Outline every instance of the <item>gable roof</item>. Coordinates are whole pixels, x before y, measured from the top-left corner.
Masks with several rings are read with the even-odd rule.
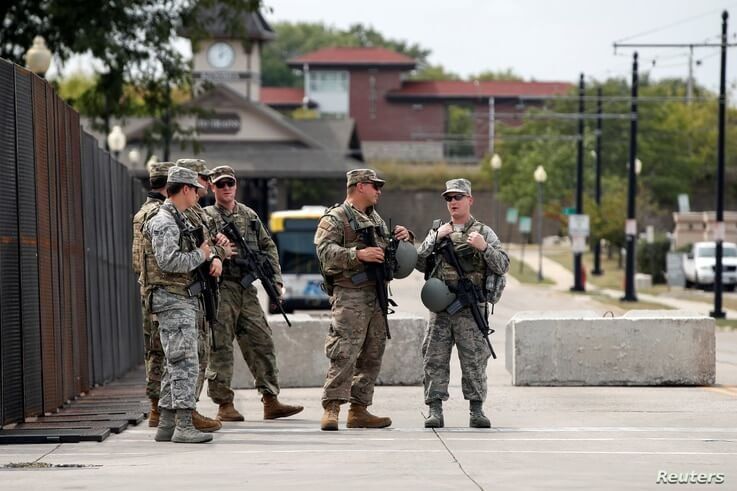
[[[574,86],[565,82],[541,82],[507,81],[502,80],[494,81],[468,81],[444,80],[442,81],[403,81],[401,88],[387,93],[387,98],[391,99],[440,98],[472,98],[537,96],[564,95]]]
[[[382,47],[328,47],[288,60],[288,66],[295,68],[301,68],[305,65],[318,66],[390,66],[405,69],[414,69],[417,62],[412,58],[392,50]]]

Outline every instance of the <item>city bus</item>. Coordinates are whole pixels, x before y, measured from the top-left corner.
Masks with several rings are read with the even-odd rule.
[[[297,309],[330,309],[329,298],[321,287],[322,279],[320,268],[313,241],[319,220],[325,212],[325,208],[321,206],[304,206],[300,209],[277,211],[272,213],[269,219],[269,228],[278,249],[280,262],[285,289],[283,300],[283,307],[286,312],[290,313]]]

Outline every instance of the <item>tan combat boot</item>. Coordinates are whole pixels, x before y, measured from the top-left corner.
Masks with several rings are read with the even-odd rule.
[[[221,404],[220,403],[218,413],[216,418],[221,421],[244,421],[243,415],[236,410],[232,402]]]
[[[199,431],[208,433],[217,431],[222,428],[222,424],[219,420],[211,419],[201,414],[195,409],[192,414],[192,422],[194,427]]]
[[[148,422],[149,427],[158,427],[159,424],[160,414],[158,407],[158,403],[159,399],[157,398],[155,399],[151,399],[151,407],[149,415],[149,424]]]
[[[340,401],[332,400],[326,402],[324,406],[324,413],[321,419],[321,430],[326,431],[338,431],[338,421],[340,409]]]
[[[282,404],[275,395],[266,393],[262,395],[262,400],[264,407],[264,419],[268,420],[292,416],[300,412],[304,409],[303,406],[299,405],[291,406],[293,405]]]
[[[378,417],[368,412],[367,407],[359,404],[351,403],[348,414],[347,423],[347,428],[382,428],[390,426],[392,423],[391,419],[387,417]]]

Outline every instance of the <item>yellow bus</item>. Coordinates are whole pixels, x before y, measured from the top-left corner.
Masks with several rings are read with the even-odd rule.
[[[303,206],[302,209],[278,211],[272,213],[269,219],[269,228],[278,249],[280,262],[285,289],[283,300],[283,307],[286,312],[290,313],[297,309],[330,309],[329,298],[321,288],[322,278],[313,240],[319,220],[325,212],[325,208],[321,206]]]

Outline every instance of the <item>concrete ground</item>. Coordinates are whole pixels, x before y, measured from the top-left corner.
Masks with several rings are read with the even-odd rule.
[[[462,398],[457,360],[452,368],[451,400],[445,405],[446,428],[436,431],[423,429],[424,406],[421,387],[377,387],[373,412],[393,417],[392,428],[381,430],[345,430],[343,410],[340,432],[320,432],[320,388],[283,390],[282,400],[307,406],[303,414],[281,421],[263,421],[256,391],[238,390],[236,404],[246,414],[247,422],[226,424],[211,444],[189,445],[153,442],[154,431],[143,424],[98,443],[51,445],[19,445],[0,447],[0,463],[42,463],[81,466],[0,471],[0,489],[320,489],[443,489],[454,490],[497,489],[651,489],[668,485],[657,484],[659,473],[703,475],[721,489],[737,489],[737,333],[717,333],[717,385],[712,387],[513,387],[504,366],[504,324],[516,311],[591,309],[603,313],[610,309],[585,296],[573,295],[550,288],[521,285],[512,279],[491,322],[497,332],[491,337],[500,359],[489,363],[489,396],[486,406],[494,427],[490,430],[469,430],[467,404]],[[417,295],[422,278],[417,274],[396,284],[393,291],[401,310],[426,315]],[[213,416],[217,408],[203,399],[200,411]],[[724,484],[716,484],[719,474],[723,475]],[[698,485],[678,485],[685,490]]]

